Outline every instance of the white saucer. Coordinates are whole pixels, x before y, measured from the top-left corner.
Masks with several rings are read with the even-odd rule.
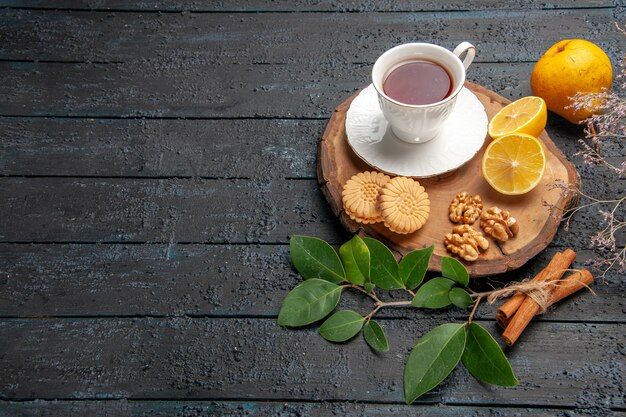
[[[349,144],[357,155],[372,167],[390,174],[415,177],[432,177],[452,171],[472,159],[482,146],[487,134],[488,119],[483,106],[475,95],[465,87],[460,91],[455,108],[442,129],[434,139],[421,144],[409,144],[397,138],[388,124],[380,109],[376,92],[372,85],[368,85],[352,102],[346,117],[346,131]]]

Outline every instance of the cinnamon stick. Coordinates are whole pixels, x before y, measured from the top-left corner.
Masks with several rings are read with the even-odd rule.
[[[538,273],[530,282],[537,283],[554,279],[560,279],[565,272],[576,258],[576,253],[570,249],[566,249],[563,253],[557,252],[545,268]],[[496,321],[502,328],[506,328],[524,301],[528,298],[526,294],[519,292],[515,294],[500,307],[496,315]],[[557,278],[555,272],[560,272]]]
[[[507,345],[512,346],[517,340],[523,331],[538,312],[539,306],[532,299],[528,298],[520,307],[505,330],[502,336]],[[593,281],[593,275],[587,270],[580,270],[570,275],[566,278],[560,281],[558,286],[553,289],[547,307],[552,305],[573,294],[581,289],[589,286]]]
[[[577,292],[583,288],[586,288],[595,280],[589,270],[584,269],[574,272],[567,277],[559,281],[559,285],[555,287],[552,291],[548,305],[548,307]]]
[[[499,308],[496,314],[496,321],[502,328],[506,328],[506,327],[526,297],[526,293],[518,292],[512,296],[504,303]],[[563,256],[561,252],[557,252],[546,267],[539,272],[531,281],[534,283],[543,281],[545,279],[545,275],[550,271],[551,266],[559,261],[559,257]]]
[[[559,285],[554,288],[547,304],[547,308],[557,303],[582,289],[587,287],[593,283],[594,279],[592,275],[588,270],[584,269],[573,273],[559,282]],[[513,316],[506,319],[498,320],[498,324],[504,329],[509,325],[513,317]]]
[[[526,297],[505,329],[502,336],[506,344],[512,346],[517,340],[527,326],[541,308],[531,297]],[[552,281],[559,280],[565,272],[565,269],[570,266],[568,265],[564,268],[560,268],[553,270],[546,274],[545,281]],[[564,255],[571,250],[567,249],[563,254]],[[566,255],[571,258],[571,253]],[[571,251],[574,255],[575,258],[575,253]]]

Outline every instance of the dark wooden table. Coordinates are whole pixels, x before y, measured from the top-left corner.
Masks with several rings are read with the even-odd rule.
[[[359,339],[342,346],[327,343],[317,335],[317,326],[288,331],[275,323],[283,297],[301,280],[290,265],[288,239],[293,234],[315,235],[338,245],[349,238],[325,202],[316,179],[316,148],[328,119],[338,104],[368,83],[372,64],[379,54],[394,45],[415,40],[432,42],[450,48],[467,39],[479,48],[468,78],[512,100],[530,94],[529,77],[533,64],[550,45],[563,38],[586,38],[605,48],[616,68],[626,44],[613,22],[624,22],[624,6],[613,0],[511,1],[349,1],[192,1],[2,0],[0,6],[0,416],[208,415],[213,416],[392,416],[626,415],[624,396],[625,355],[624,277],[614,270],[593,286],[597,296],[581,293],[535,321],[508,355],[521,384],[515,389],[481,385],[460,367],[440,387],[409,406],[403,403],[402,371],[408,352],[420,335],[437,324],[466,317],[457,310],[434,311],[393,310],[380,316],[391,343],[391,352],[376,355]],[[551,114],[547,130],[560,149],[577,165],[585,191],[603,199],[625,194],[625,184],[602,169],[585,167],[576,153],[583,130]],[[519,270],[490,280],[504,282],[534,275],[555,252],[571,246],[580,254],[575,267],[594,256],[588,236],[600,226],[598,212],[590,210],[574,216],[569,231],[561,230],[547,249]],[[481,305],[476,318],[496,336],[493,306]],[[343,305],[367,313],[366,301],[352,294]],[[624,147],[608,147],[605,154],[613,161],[624,160]]]

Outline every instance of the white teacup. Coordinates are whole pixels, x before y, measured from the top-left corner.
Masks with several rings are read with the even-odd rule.
[[[454,108],[457,96],[462,89],[466,76],[466,70],[472,62],[475,56],[475,47],[468,42],[462,42],[452,52],[442,47],[427,43],[410,43],[397,46],[388,50],[377,59],[372,70],[372,83],[378,94],[378,100],[384,116],[391,126],[394,133],[399,139],[409,143],[422,143],[434,138]],[[390,72],[404,62],[409,62],[416,60],[424,60],[433,62],[441,66],[447,71],[452,83],[450,94],[442,100],[431,104],[419,105],[402,103],[390,97],[384,92],[383,83]],[[460,56],[466,53],[465,58],[461,61]]]

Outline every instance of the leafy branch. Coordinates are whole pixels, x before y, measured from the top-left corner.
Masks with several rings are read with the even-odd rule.
[[[372,318],[383,308],[409,307],[435,309],[452,305],[465,309],[473,305],[473,309],[465,323],[450,323],[437,326],[419,339],[409,355],[404,370],[404,400],[409,404],[441,383],[460,362],[480,381],[501,386],[513,386],[519,384],[501,348],[488,331],[471,321],[484,294],[470,296],[466,289],[470,279],[466,267],[454,258],[443,257],[441,263],[441,276],[423,282],[435,246],[409,252],[398,262],[388,248],[378,240],[356,236],[341,246],[338,253],[324,240],[306,236],[293,236],[290,241],[291,260],[305,281],[288,293],[279,312],[278,325],[290,327],[305,326],[325,319],[319,328],[320,336],[331,342],[346,342],[361,332],[367,344],[375,351],[386,352],[391,348],[382,326]],[[355,290],[372,299],[373,309],[365,316],[351,310],[340,310],[333,313],[344,290]],[[381,301],[375,290],[404,290],[412,298],[402,301]]]

